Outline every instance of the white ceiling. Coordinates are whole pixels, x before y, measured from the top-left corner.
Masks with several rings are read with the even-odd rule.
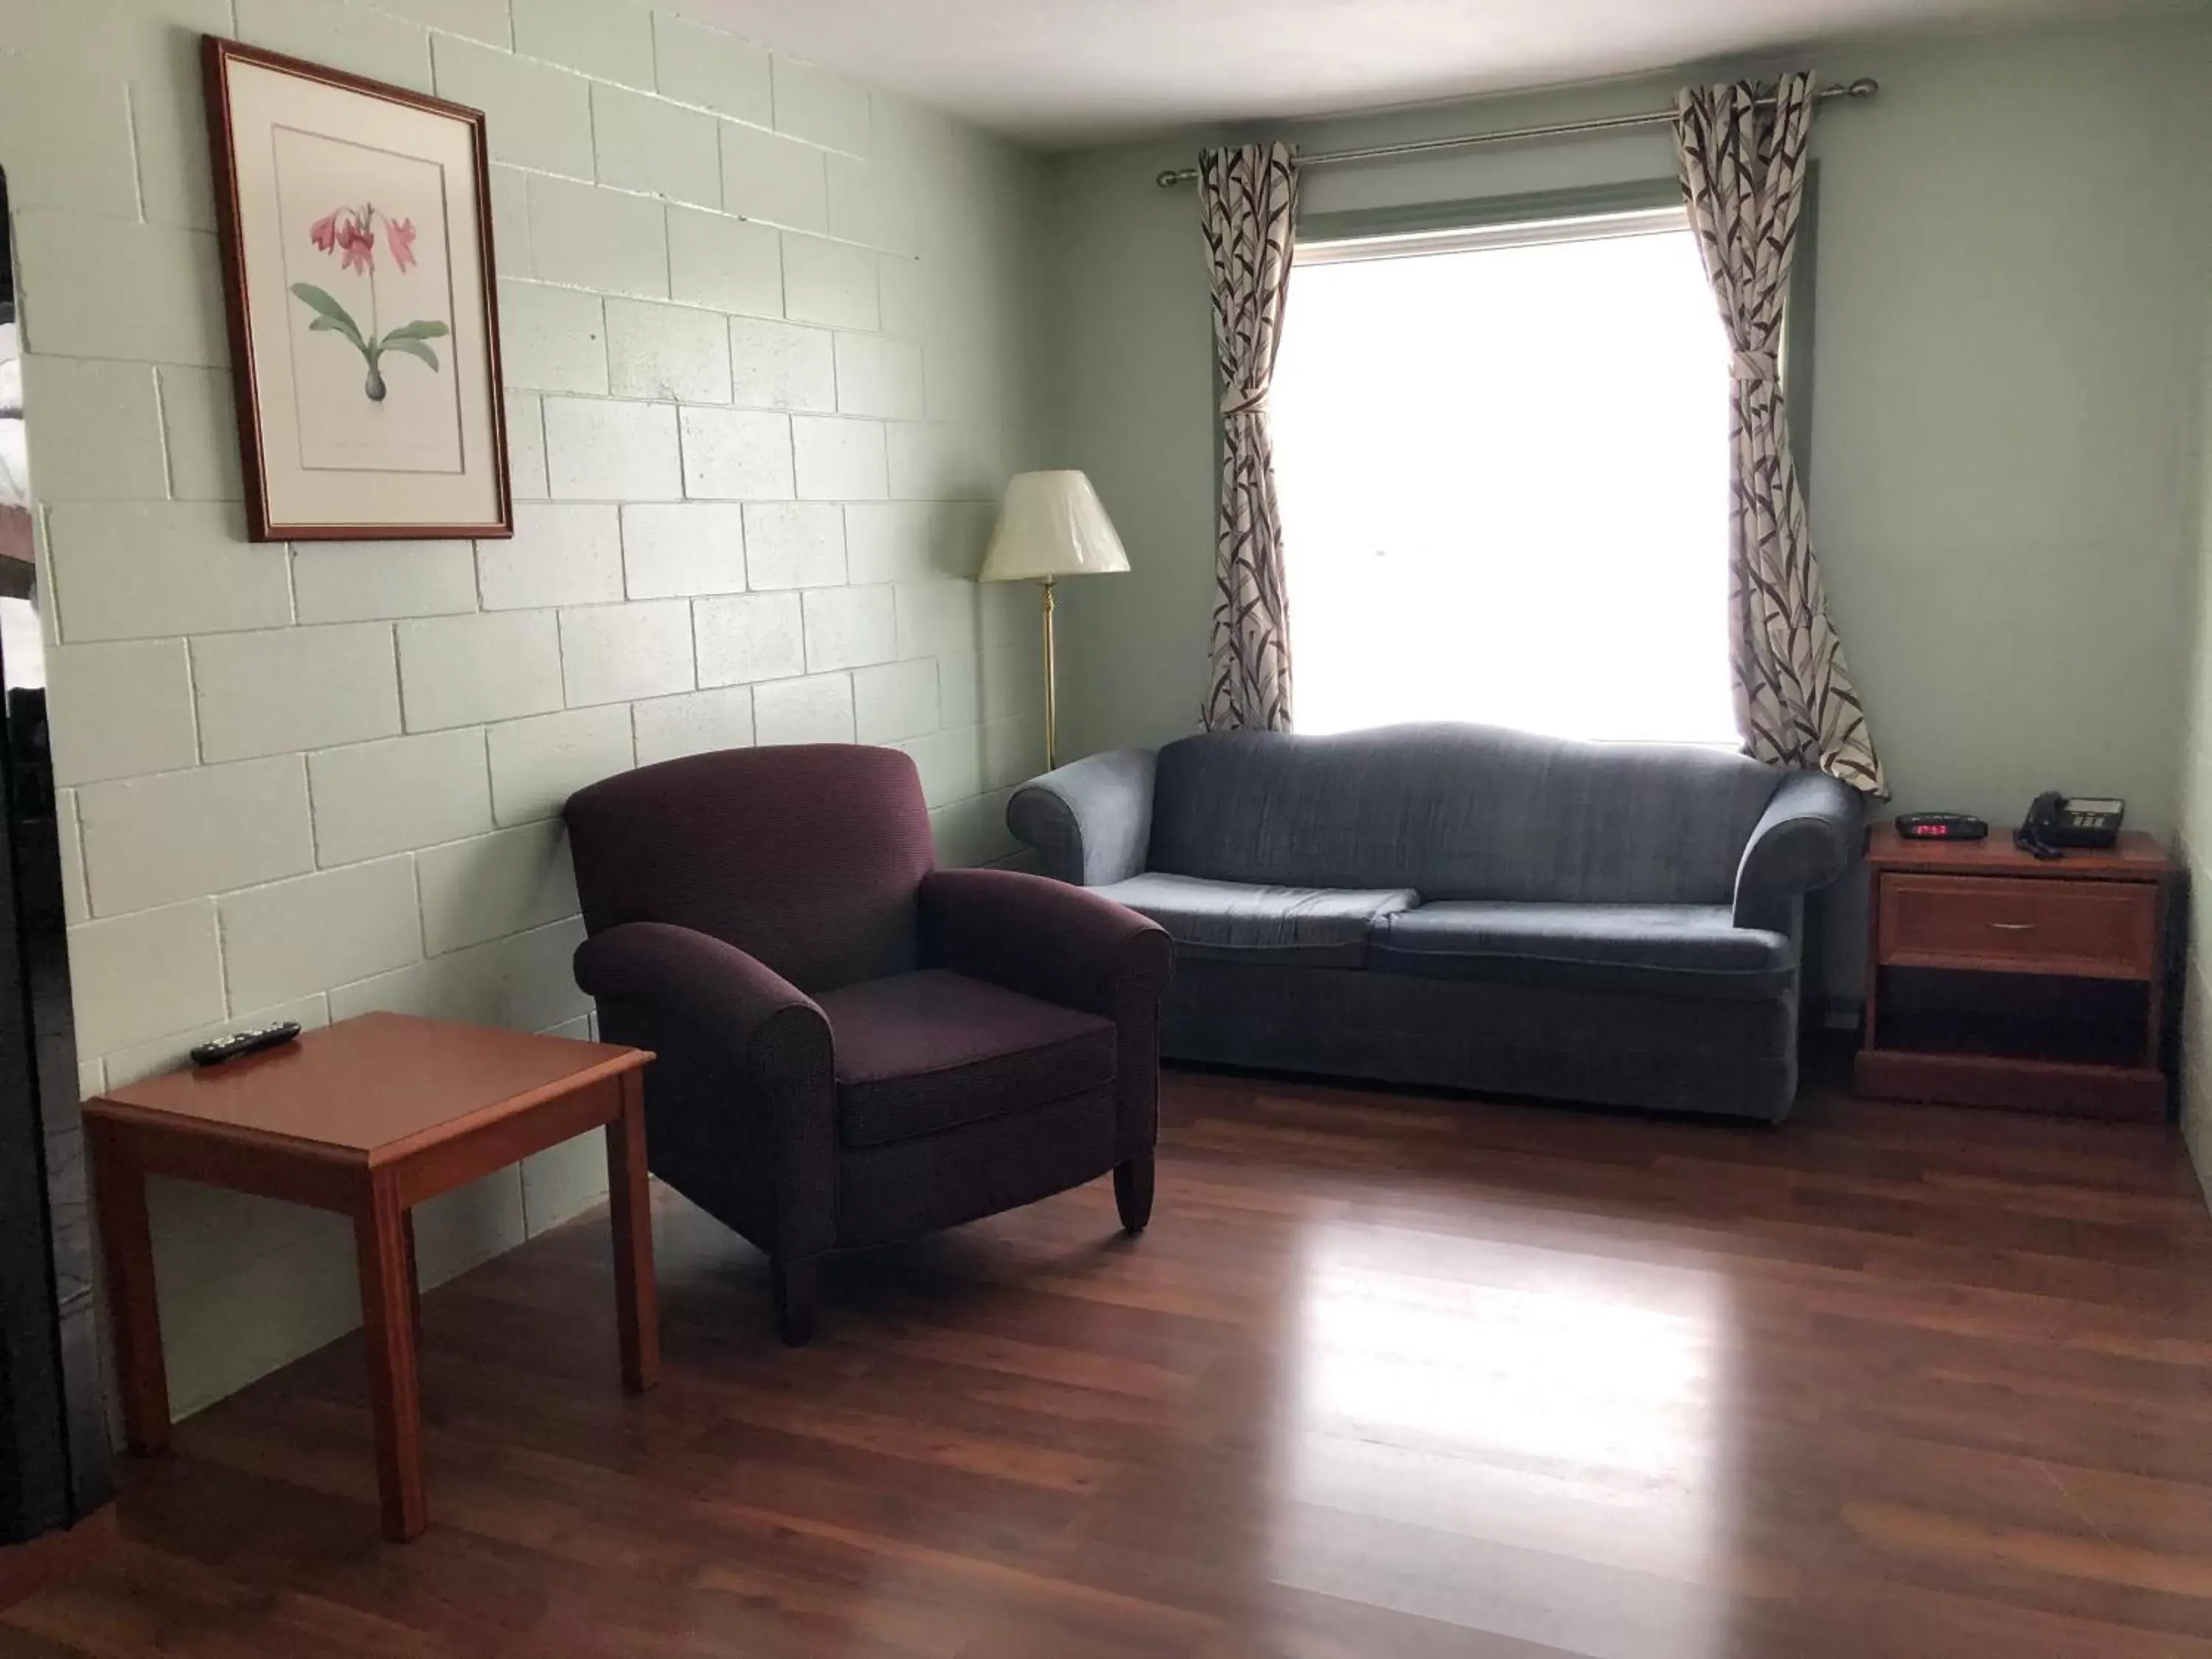
[[[2065,12],[2112,11],[2115,0],[691,0],[698,10],[746,37],[1025,140],[1055,147],[1195,123],[1338,112],[1658,70],[1707,58],[1859,33],[2025,20]]]

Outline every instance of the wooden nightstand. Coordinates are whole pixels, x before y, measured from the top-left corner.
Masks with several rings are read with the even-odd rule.
[[[2163,1058],[2169,963],[2168,927],[2177,867],[2149,835],[2124,831],[2118,848],[2043,862],[2016,848],[2002,830],[1979,843],[1902,840],[1887,822],[1870,827],[1867,858],[1872,874],[1863,1046],[1854,1066],[1856,1089],[1870,1095],[2111,1117],[2158,1121],[2168,1111]]]

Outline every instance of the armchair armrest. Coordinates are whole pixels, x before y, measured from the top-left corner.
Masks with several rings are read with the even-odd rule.
[[[672,924],[629,921],[592,936],[578,947],[573,962],[578,987],[599,1000],[640,1006],[683,1024],[695,1037],[753,1071],[779,1076],[829,1053],[828,1021],[817,1004],[745,951],[704,933]]]
[[[1147,1158],[1157,1141],[1161,994],[1172,973],[1173,951],[1164,929],[1138,913],[1098,895],[1045,877],[1002,870],[965,869],[932,872],[920,889],[920,927],[924,961],[1113,1021],[1115,1028],[1117,1161]],[[1149,1208],[1149,1165],[1146,1165],[1143,1206]]]
[[[838,1225],[833,1040],[826,1017],[817,1004],[752,956],[713,936],[682,926],[627,921],[594,934],[578,948],[573,963],[577,984],[599,1001],[602,1036],[653,1048],[658,1057],[644,1075],[648,1160],[654,1173],[742,1232],[780,1263],[805,1261],[835,1247]]]
[[[1066,1006],[1118,1020],[1133,1006],[1154,1009],[1172,969],[1172,949],[1165,931],[1146,917],[1103,897],[1044,877],[1004,870],[963,869],[934,871],[923,878],[920,894],[920,922],[926,961]]]
[[[1806,893],[1832,884],[1845,872],[1857,850],[1862,808],[1859,796],[1842,782],[1820,773],[1800,770],[1784,777],[1753,832],[1741,860],[1735,887],[1733,920],[1737,927],[1789,932],[1796,901]]]
[[[1155,761],[1153,750],[1125,748],[1091,756],[1041,775],[1017,789],[1007,803],[1006,821],[1011,833],[1039,853],[1045,874],[1075,886],[1104,885],[1132,877],[1144,870],[1151,833]]]

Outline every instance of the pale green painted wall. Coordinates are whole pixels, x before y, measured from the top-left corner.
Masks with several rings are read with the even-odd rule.
[[[2183,1126],[2201,1179],[2212,1197],[2212,963],[2207,962],[2202,942],[2212,935],[2212,260],[2208,260],[2200,279],[2207,304],[2201,364],[2202,385],[2197,432],[2197,562],[2194,654],[2182,770],[2184,795],[2179,842],[2191,872],[2191,939],[2184,996]]]
[[[2195,562],[2195,441],[2212,148],[2212,20],[2192,15],[2120,25],[1854,46],[1695,72],[1696,78],[1809,62],[1832,77],[1874,74],[1884,85],[1874,104],[1829,109],[1815,128],[1822,173],[1811,481],[1813,526],[1837,618],[1900,806],[1957,805],[2006,822],[2043,786],[2126,795],[2131,823],[2163,835],[2175,829]],[[1187,164],[1201,136],[1067,155],[1054,164],[1061,306],[1059,432],[1065,462],[1091,471],[1129,547],[1133,572],[1066,590],[1063,703],[1067,752],[1170,738],[1194,726],[1210,595],[1212,424],[1206,297],[1190,193],[1154,188],[1159,167]],[[1666,174],[1673,164],[1664,130],[1310,173],[1309,210],[1494,194]],[[1681,76],[1281,129],[1309,149],[1661,107]],[[1848,897],[1831,920],[1828,979],[1847,994],[1856,980],[1857,921]]]

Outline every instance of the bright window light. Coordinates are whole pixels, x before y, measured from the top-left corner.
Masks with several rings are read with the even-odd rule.
[[[1600,219],[1299,248],[1270,409],[1288,574],[1297,729],[1322,733],[1413,720],[1460,720],[1591,739],[1736,743],[1725,660],[1728,348],[1684,213],[1668,210]]]

